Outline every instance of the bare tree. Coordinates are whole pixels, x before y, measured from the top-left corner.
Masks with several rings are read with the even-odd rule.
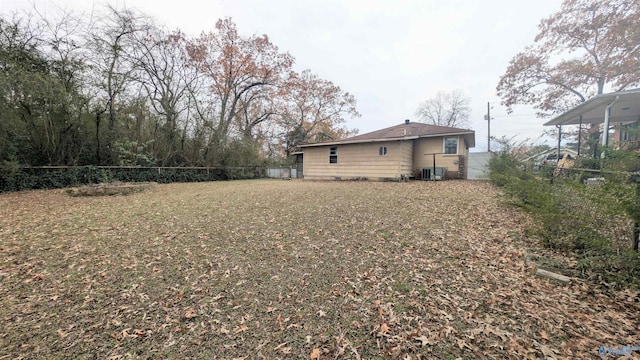
[[[15,135],[18,128],[28,135],[28,145],[18,145],[32,150],[29,161],[33,164],[53,164],[57,165],[72,164],[77,162],[86,138],[82,122],[86,103],[85,98],[81,93],[84,64],[81,50],[78,45],[80,21],[70,13],[60,12],[50,19],[36,13],[16,14],[11,18],[0,17],[0,90],[0,109],[2,128],[10,129]],[[6,137],[0,136],[0,143],[15,143],[24,136],[10,135]],[[14,151],[3,150],[0,144],[0,152],[8,154]],[[14,116],[22,120],[14,123]]]
[[[57,81],[59,88],[54,90],[63,94],[56,103],[57,111],[50,111],[46,114],[50,118],[54,112],[59,118],[58,123],[59,128],[57,136],[51,136],[54,149],[57,155],[55,159],[49,159],[49,163],[64,164],[76,164],[81,153],[78,148],[80,144],[86,144],[90,139],[83,126],[83,119],[88,109],[88,98],[82,94],[83,90],[83,84],[86,80],[86,51],[81,47],[84,23],[80,17],[73,13],[65,10],[58,10],[53,17],[47,17],[40,13],[38,15],[44,31],[43,38],[47,45],[43,52],[49,60],[51,74]]]
[[[153,26],[148,32],[138,33],[132,59],[141,73],[134,78],[141,85],[152,108],[163,120],[160,131],[154,140],[154,146],[157,157],[161,158],[163,165],[179,165],[184,163],[184,149],[189,119],[186,115],[192,94],[191,90],[196,83],[197,73],[196,69],[188,66],[188,55],[186,51],[186,40],[183,34],[178,31],[167,33]]]
[[[470,113],[470,98],[461,90],[454,90],[450,92],[439,92],[433,97],[421,103],[418,108],[415,114],[421,122],[429,123],[434,125],[450,127],[462,127],[467,125]]]
[[[132,59],[131,53],[135,47],[135,35],[140,32],[144,32],[150,25],[147,17],[130,10],[125,9],[119,10],[113,7],[108,7],[108,11],[90,30],[87,47],[93,55],[89,60],[93,71],[96,105],[95,111],[96,131],[96,140],[100,140],[100,128],[102,115],[106,113],[108,117],[106,142],[107,152],[107,163],[114,164],[115,160],[112,146],[118,137],[118,112],[122,106],[122,97],[131,90],[130,86],[136,70],[135,63]],[[99,151],[98,147],[98,161],[101,161]]]

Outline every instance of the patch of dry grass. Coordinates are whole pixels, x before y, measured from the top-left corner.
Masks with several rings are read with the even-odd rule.
[[[514,209],[501,206],[496,189],[485,183],[456,181],[399,183],[268,181],[247,181],[160,185],[148,191],[124,197],[71,198],[60,191],[33,191],[0,195],[0,358],[250,358],[506,358],[594,358],[602,344],[611,346],[638,345],[640,316],[637,295],[630,292],[604,295],[587,282],[576,281],[570,286],[561,286],[533,276],[525,264],[525,252],[536,246],[527,242],[521,225],[526,219]]]

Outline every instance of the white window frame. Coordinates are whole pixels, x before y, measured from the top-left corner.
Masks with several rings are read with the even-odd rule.
[[[458,155],[459,149],[459,136],[446,136],[444,137],[443,138],[443,154],[446,155]],[[455,153],[447,153],[447,149],[446,142],[447,144],[447,139],[452,139],[450,138],[455,138],[456,140],[456,146]]]
[[[332,164],[337,164],[338,162],[338,150],[337,146],[330,146],[329,149],[329,163]]]
[[[386,146],[380,146],[379,149],[379,156],[387,156],[388,152],[388,150]]]

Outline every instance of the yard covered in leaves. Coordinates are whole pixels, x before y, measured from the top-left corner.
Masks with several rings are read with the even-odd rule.
[[[305,358],[309,359],[360,358],[515,358],[594,358],[601,346],[640,346],[640,306],[636,291],[606,292],[596,284],[577,279],[568,287],[534,276],[527,259],[542,249],[524,234],[525,215],[503,204],[498,191],[488,183],[463,181],[394,183],[273,181],[242,181],[160,185],[147,192],[115,197],[71,197],[58,190],[0,194],[0,358],[210,358],[214,359]]]

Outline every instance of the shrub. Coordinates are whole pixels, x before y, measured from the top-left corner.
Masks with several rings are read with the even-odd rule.
[[[18,168],[11,171],[0,171],[0,192],[34,189],[47,189],[71,187],[88,184],[108,183],[113,181],[130,182],[155,182],[159,183],[212,181],[238,179],[251,179],[265,177],[265,169],[258,167],[228,167],[206,168],[158,168],[136,167],[104,167],[87,166],[83,167],[36,167]]]
[[[496,154],[489,163],[489,177],[495,185],[502,187],[513,205],[520,207],[532,215],[535,224],[527,232],[539,238],[544,246],[574,253],[578,259],[578,269],[586,277],[595,277],[615,287],[626,286],[637,287],[640,283],[640,254],[629,250],[629,243],[626,239],[631,231],[620,231],[620,229],[629,229],[630,219],[637,220],[640,215],[640,202],[638,196],[638,185],[631,181],[628,171],[636,171],[640,164],[637,154],[619,153],[612,151],[601,165],[606,172],[604,185],[597,187],[587,187],[581,181],[586,175],[577,172],[563,177],[550,178],[540,173],[536,176],[528,172],[524,168],[513,156],[506,152]],[[595,163],[584,160],[580,163],[595,166]]]
[[[524,170],[524,165],[513,156],[506,151],[502,151],[494,154],[490,160],[488,166],[490,180],[496,185],[501,187],[506,185],[514,179],[526,180],[532,177],[529,173]]]
[[[608,286],[614,288],[628,287],[634,289],[640,288],[640,253],[630,250],[619,252],[610,250],[606,251],[590,252],[579,258],[577,264],[577,268],[583,277],[599,280]]]

